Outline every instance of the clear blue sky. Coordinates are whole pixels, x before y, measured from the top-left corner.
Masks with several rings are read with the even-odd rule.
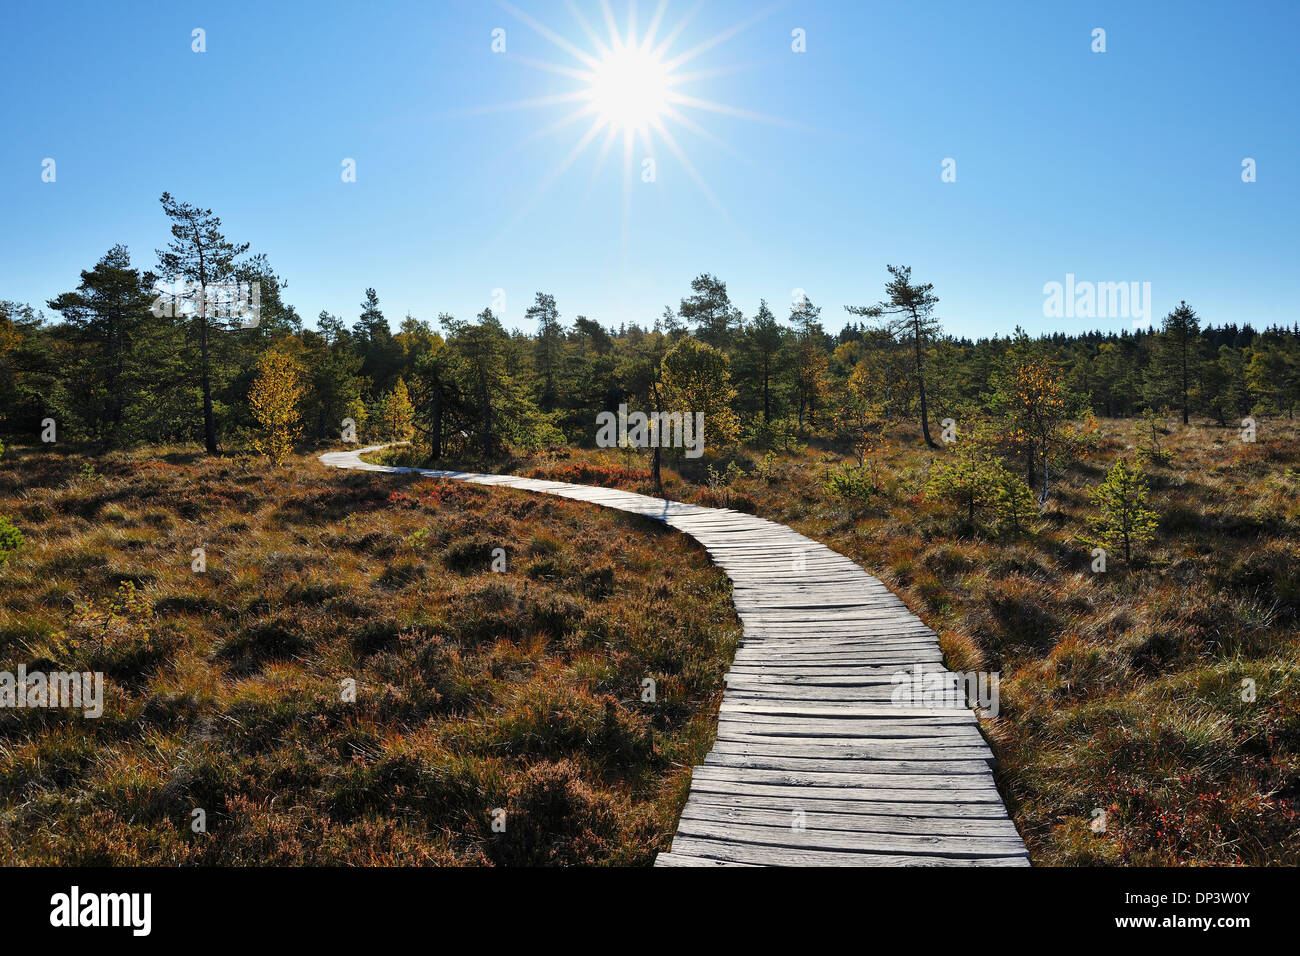
[[[1291,323],[1300,318],[1300,55],[1300,3],[833,2],[706,0],[678,35],[665,60],[743,25],[677,69],[702,74],[679,89],[742,114],[683,109],[696,128],[667,127],[717,202],[712,202],[661,138],[653,136],[656,182],[641,183],[639,143],[625,214],[621,140],[598,171],[600,136],[559,177],[553,176],[591,121],[552,128],[575,104],[508,110],[490,108],[584,88],[584,81],[529,64],[583,65],[501,4],[463,0],[398,3],[10,3],[0,35],[0,297],[42,305],[118,241],[129,245],[136,264],[152,268],[168,234],[158,199],[163,190],[219,213],[232,240],[251,242],[289,283],[286,297],[310,323],[322,308],[355,320],[365,287],[374,286],[394,327],[406,312],[431,320],[440,310],[470,318],[504,288],[506,324],[519,326],[536,290],[553,292],[564,317],[649,323],[704,270],[720,275],[747,316],[765,296],[784,319],[793,289],[805,289],[833,331],[848,318],[842,306],[878,300],[888,263],[906,263],[935,286],[946,328],[961,335],[1131,326],[1131,322],[1043,318],[1043,285],[1073,272],[1080,280],[1151,282],[1156,318],[1185,297],[1207,322]],[[593,41],[562,0],[516,0],[520,11],[589,52]],[[670,0],[658,34],[662,39],[697,3]],[[599,0],[574,0],[597,34],[608,34]],[[639,0],[637,18],[642,34],[658,0]],[[1256,159],[1258,182],[1241,182],[1242,158]],[[616,23],[626,28],[628,0],[609,0]],[[206,30],[207,53],[191,52],[193,28]],[[1093,28],[1106,29],[1106,53],[1091,52]],[[492,53],[492,30],[506,29],[506,54]],[[341,182],[343,159],[356,159],[357,182]],[[957,182],[941,182],[941,163],[955,158]],[[56,182],[40,181],[44,158],[56,160]],[[806,53],[791,51],[793,29],[806,30]]]

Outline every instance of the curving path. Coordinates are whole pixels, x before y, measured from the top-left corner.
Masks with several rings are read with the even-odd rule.
[[[691,788],[670,852],[658,855],[657,866],[762,865],[1028,865],[1027,853],[993,782],[990,751],[969,708],[896,705],[891,699],[899,672],[945,672],[936,635],[879,581],[849,559],[783,525],[731,510],[691,505],[618,490],[519,477],[375,465],[360,458],[385,446],[320,455],[329,467],[426,476],[513,487],[592,503],[654,518],[695,538],[730,578],[744,632],[721,702],[717,740],[704,765],[694,768]]]

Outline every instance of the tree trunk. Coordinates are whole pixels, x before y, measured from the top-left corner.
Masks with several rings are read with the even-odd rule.
[[[207,453],[215,455],[218,451],[216,438],[209,369],[208,330],[206,315],[206,268],[201,238],[196,227],[195,232],[195,242],[199,258],[199,300],[197,305],[200,333],[201,371],[201,384],[203,396],[205,446]]]
[[[1049,460],[1046,445],[1043,450],[1043,488],[1040,500],[1040,507],[1046,504],[1049,492]]]
[[[770,423],[769,384],[769,360],[765,355],[763,366],[763,412],[765,425]]]
[[[207,325],[205,315],[200,315],[200,343],[202,368],[201,383],[203,398],[205,447],[208,454],[216,454],[218,450],[216,438],[209,369]]]
[[[441,457],[442,407],[440,389],[435,382],[433,390],[431,416],[430,444],[432,458],[436,460]]]
[[[112,376],[110,387],[112,398],[110,414],[110,433],[107,437],[110,444],[115,444],[119,438],[124,415],[125,397],[123,384],[126,342],[124,333],[120,331],[111,338],[114,358]]]
[[[1185,426],[1189,424],[1188,407],[1188,369],[1187,344],[1184,339],[1182,354],[1182,419]]]
[[[662,430],[658,436],[660,440],[655,443],[652,455],[652,477],[658,497],[663,497],[663,491],[661,473]],[[663,409],[658,388],[658,371],[657,366],[652,376],[651,388],[652,392],[652,399],[656,411]]]
[[[938,447],[931,437],[928,426],[928,412],[922,368],[922,358],[920,320],[914,313],[914,330],[915,362],[920,402],[921,421],[924,440],[928,446],[934,448]]]

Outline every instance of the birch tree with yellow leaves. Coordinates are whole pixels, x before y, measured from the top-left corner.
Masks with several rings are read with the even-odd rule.
[[[380,406],[380,422],[384,437],[389,440],[399,442],[410,441],[414,433],[414,411],[404,379],[399,376],[395,385],[385,396]]]
[[[305,392],[303,370],[289,355],[277,350],[271,350],[262,355],[258,363],[259,371],[250,391],[249,402],[252,415],[258,424],[258,431],[253,438],[253,444],[259,453],[271,459],[274,465],[279,466],[292,451],[294,443],[301,433],[299,404]]]
[[[1040,355],[1030,354],[1014,347],[1008,361],[998,376],[994,404],[1003,411],[1003,445],[1024,452],[1027,464],[1027,479],[1031,481],[1036,469],[1043,481],[1039,505],[1045,504],[1049,495],[1052,464],[1077,443],[1072,421],[1079,409],[1079,400],[1064,385],[1060,371],[1052,362]]]

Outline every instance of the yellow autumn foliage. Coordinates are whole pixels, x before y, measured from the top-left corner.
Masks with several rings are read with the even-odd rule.
[[[298,406],[305,392],[302,369],[297,362],[283,352],[272,350],[263,354],[258,363],[258,374],[250,391],[249,401],[251,412],[259,427],[252,443],[259,453],[271,459],[274,465],[279,466],[292,451],[294,442],[302,431]]]

